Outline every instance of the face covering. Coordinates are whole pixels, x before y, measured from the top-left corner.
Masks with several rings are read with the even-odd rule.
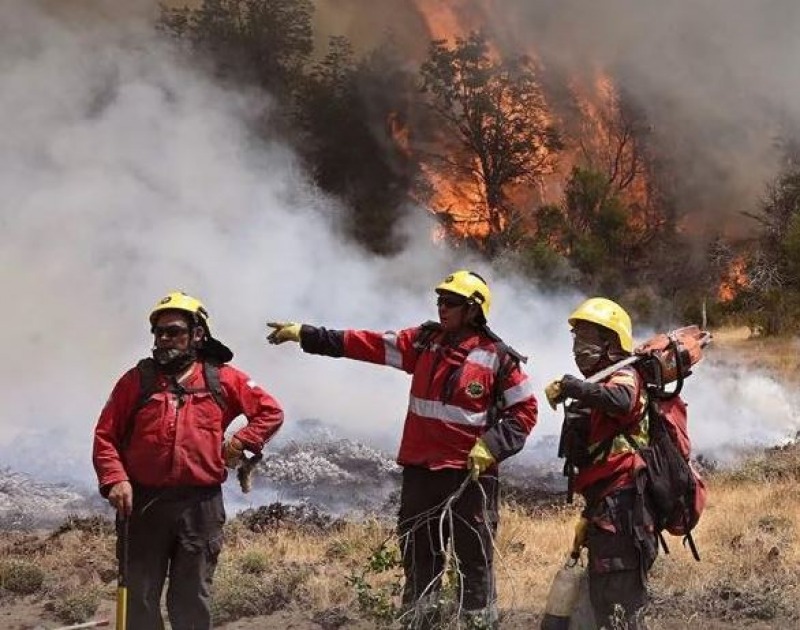
[[[197,353],[195,348],[190,348],[186,351],[173,348],[162,348],[154,347],[151,354],[162,372],[169,375],[176,375],[191,365],[196,359]]]
[[[594,341],[589,341],[576,337],[573,343],[573,352],[576,365],[582,374],[587,377],[596,372],[606,356],[606,349],[605,345]]]

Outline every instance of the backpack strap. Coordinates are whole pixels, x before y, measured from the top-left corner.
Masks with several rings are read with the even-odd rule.
[[[699,562],[701,558],[693,538],[691,531],[690,531],[683,537],[683,545],[686,546],[688,545],[693,556],[695,560]],[[661,536],[661,532],[659,532],[659,536]]]
[[[121,450],[124,451],[130,443],[134,428],[134,420],[136,415],[146,404],[150,398],[158,389],[158,377],[156,364],[154,358],[144,358],[139,361],[136,367],[139,377],[139,393],[136,401],[129,415],[121,443]]]
[[[220,375],[220,370],[221,364],[209,361],[203,361],[203,367],[204,377],[209,392],[222,411],[225,412],[227,408],[227,403],[224,397],[224,392],[221,384]]]
[[[418,326],[418,333],[413,343],[413,347],[418,353],[426,350],[430,347],[433,337],[442,330],[441,324],[432,320],[428,320]]]
[[[135,416],[147,403],[153,394],[159,390],[158,383],[158,372],[156,362],[152,357],[142,359],[138,362],[136,368],[139,374],[139,394],[136,402],[129,415],[121,445],[122,450],[126,449],[130,442],[133,433]],[[174,377],[170,379],[170,383],[167,389],[180,397],[183,395],[208,391],[216,403],[223,412],[228,409],[220,379],[220,363],[203,360],[203,372],[206,388],[183,388]]]

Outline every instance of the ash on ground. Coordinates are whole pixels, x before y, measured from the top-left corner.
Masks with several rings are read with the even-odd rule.
[[[266,454],[264,460],[258,467],[255,485],[265,484],[277,491],[282,500],[291,501],[317,506],[330,513],[345,515],[370,514],[379,511],[389,495],[399,487],[401,469],[395,462],[393,456],[354,440],[337,436],[329,429],[317,425],[308,430],[303,438],[289,440]]]
[[[105,503],[99,496],[95,499],[85,490],[69,484],[50,483],[34,479],[29,475],[5,468],[0,470],[0,530],[24,530],[51,527],[61,523],[70,516],[88,516],[97,512]]]

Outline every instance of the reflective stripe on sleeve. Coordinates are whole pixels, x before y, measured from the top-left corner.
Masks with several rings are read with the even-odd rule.
[[[503,393],[503,398],[504,404],[501,408],[506,409],[516,404],[533,396],[535,393],[532,381],[528,378],[525,378],[522,382],[517,385],[507,389]]]
[[[470,412],[456,406],[451,405],[447,405],[439,401],[427,400],[411,396],[409,404],[409,410],[416,415],[428,419],[474,426],[482,426],[486,424],[487,419],[487,415],[486,411],[478,412]]]
[[[397,334],[392,331],[388,331],[383,334],[382,338],[384,343],[385,355],[385,364],[402,370],[402,355],[398,347],[397,340]]]

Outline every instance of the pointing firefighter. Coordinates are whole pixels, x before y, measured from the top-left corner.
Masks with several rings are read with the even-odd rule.
[[[589,554],[589,587],[591,603],[599,626],[614,627],[643,628],[643,609],[647,600],[646,588],[647,574],[657,554],[657,541],[651,509],[644,498],[643,475],[637,474],[644,464],[635,451],[649,443],[646,387],[635,367],[627,366],[595,379],[590,378],[631,355],[633,348],[631,319],[624,309],[614,302],[604,298],[592,298],[581,304],[569,317],[573,338],[573,353],[577,367],[588,381],[568,374],[549,384],[544,391],[552,407],[569,399],[573,401],[566,407],[559,456],[566,458],[565,471],[569,479],[569,491],[581,494],[585,500],[584,518],[588,520],[585,541]]]
[[[162,630],[160,603],[165,578],[169,577],[167,608],[172,629],[201,630],[211,628],[209,602],[211,584],[222,542],[222,529],[225,518],[221,486],[227,475],[226,467],[234,468],[244,459],[244,449],[258,454],[283,423],[283,414],[277,402],[243,372],[228,364],[234,354],[210,334],[207,311],[198,299],[177,291],[161,299],[148,316],[154,343],[152,358],[144,359],[120,378],[101,414],[95,430],[93,460],[101,492],[115,509],[127,532],[127,627],[133,630]],[[223,434],[232,420],[243,413],[248,423],[226,441]]]
[[[294,323],[269,323],[274,330],[267,339],[272,343],[298,342],[306,353],[343,357],[394,367],[412,375],[409,404],[397,461],[404,468],[398,522],[405,577],[403,605],[424,626],[437,597],[445,560],[443,549],[449,539],[463,575],[462,602],[466,617],[482,627],[495,627],[497,618],[492,543],[498,520],[498,463],[520,451],[537,418],[537,405],[531,382],[518,364],[525,359],[500,340],[486,325],[492,299],[488,286],[478,274],[463,269],[448,276],[436,287],[439,320],[395,332],[376,332],[360,330],[335,330]],[[439,516],[449,496],[460,493],[453,507],[452,531],[444,531],[445,540],[440,540]]]

